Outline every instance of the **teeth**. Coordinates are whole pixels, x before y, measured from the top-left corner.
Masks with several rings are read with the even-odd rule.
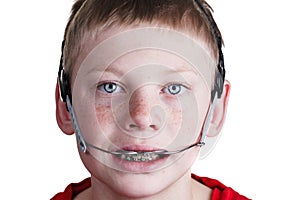
[[[145,153],[140,153],[129,155],[121,154],[123,155],[119,156],[122,160],[124,160],[132,162],[148,162],[153,161],[160,158],[160,156],[154,153],[150,153],[144,152]]]

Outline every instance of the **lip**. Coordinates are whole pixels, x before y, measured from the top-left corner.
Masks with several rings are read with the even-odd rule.
[[[162,150],[164,149],[160,149],[152,146],[138,145],[126,145],[128,146],[123,146],[121,149],[125,151],[129,151],[142,152],[148,152]]]
[[[161,156],[160,154],[157,159],[153,160],[145,161],[129,161],[123,158],[123,160],[120,155],[112,155],[113,159],[113,160],[118,167],[121,170],[133,173],[139,173],[155,171],[164,166],[164,164],[169,156],[167,155]],[[144,153],[164,150],[152,146],[136,145],[126,145],[128,146],[123,146],[119,152],[124,151],[131,152]]]

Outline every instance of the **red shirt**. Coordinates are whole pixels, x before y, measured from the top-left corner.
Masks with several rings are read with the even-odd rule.
[[[231,188],[226,186],[218,181],[219,180],[212,179],[205,177],[200,177],[196,175],[192,174],[192,178],[196,180],[200,183],[205,185],[213,190],[211,200],[250,200],[244,196],[243,196],[236,192]],[[72,183],[68,185],[64,192],[61,192],[55,195],[51,200],[71,200],[77,195],[86,189],[90,187],[91,187],[91,180],[92,179],[88,178],[79,183]]]

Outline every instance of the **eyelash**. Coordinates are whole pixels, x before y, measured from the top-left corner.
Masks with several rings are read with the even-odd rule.
[[[110,94],[116,93],[116,89],[118,93],[119,92],[125,91],[124,90],[124,88],[119,84],[112,81],[108,82],[102,82],[98,83],[96,87],[97,87],[97,90],[101,90],[100,91],[105,93]],[[112,91],[108,91],[109,89],[113,90]],[[110,88],[108,88],[105,86],[109,86]],[[112,86],[113,87],[115,88],[111,89]]]
[[[169,84],[161,90],[163,91],[163,92],[173,96],[179,95],[185,92],[185,90],[189,89],[189,87],[181,83],[171,83]],[[175,86],[180,86],[180,90],[176,92],[172,93],[170,90],[170,87],[174,87],[174,86],[177,87]],[[172,88],[174,89],[176,88]]]
[[[124,88],[117,83],[112,81],[108,81],[110,82],[101,82],[97,84],[97,90],[101,90],[100,91],[105,93],[108,94],[118,93],[126,91],[124,89]],[[164,93],[174,96],[179,95],[185,92],[185,90],[190,89],[189,87],[181,83],[179,83],[173,82],[175,83],[170,83],[164,87],[163,87],[161,91]],[[174,86],[177,87],[179,86],[180,87],[179,91],[171,92],[171,86],[175,90]],[[105,87],[108,86],[109,88]],[[111,91],[108,90],[112,89],[111,90]],[[113,87],[115,88],[110,88]]]

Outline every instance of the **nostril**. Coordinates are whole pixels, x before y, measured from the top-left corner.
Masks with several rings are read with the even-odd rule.
[[[154,130],[158,130],[158,127],[155,125],[150,125],[149,127],[153,129]]]
[[[130,123],[129,128],[133,128],[138,127],[136,125],[132,124],[131,125]]]
[[[155,124],[146,125],[131,123],[133,124],[129,124],[129,129],[149,129],[147,128],[154,130],[158,130],[158,126],[154,125]]]

